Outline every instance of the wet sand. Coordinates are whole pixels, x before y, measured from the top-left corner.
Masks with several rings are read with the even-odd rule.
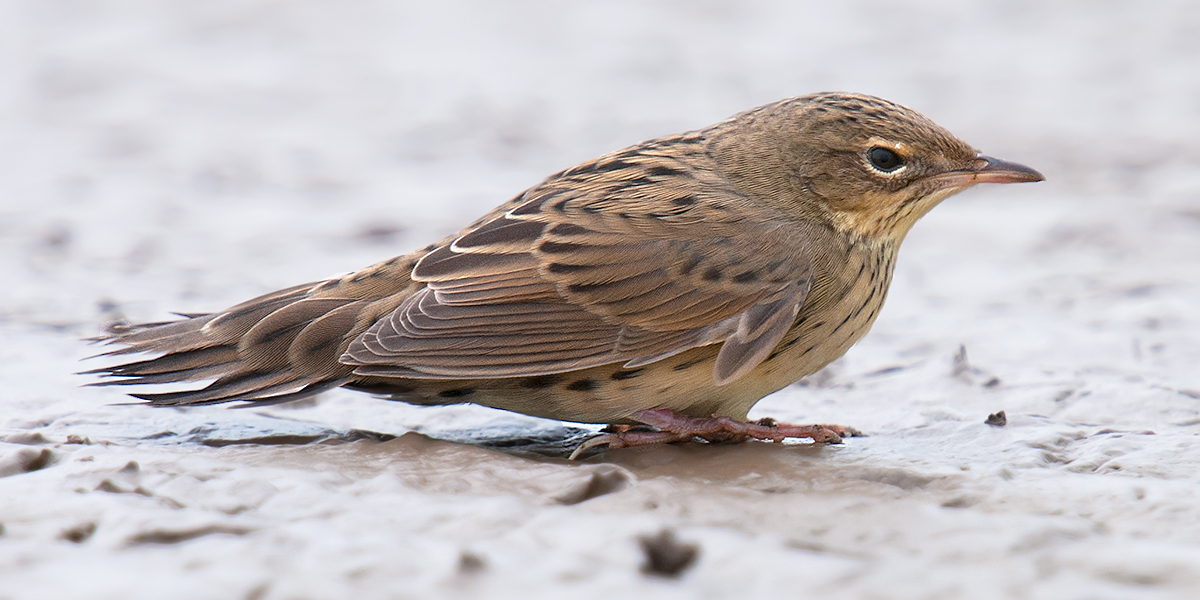
[[[1194,598],[1200,595],[1200,288],[1200,7],[1181,0],[1132,4],[790,3],[519,3],[354,4],[27,2],[0,7],[0,293],[0,598],[567,598],[644,594],[674,598],[802,594],[854,598]],[[852,425],[870,434],[833,447],[798,444],[693,445],[613,451],[573,463],[563,457],[590,428],[465,406],[420,408],[337,390],[300,405],[243,410],[130,406],[119,388],[81,388],[89,338],[115,317],[142,322],[225,307],[259,293],[348,271],[429,243],[560,168],[650,137],[700,127],[764,102],[827,88],[875,93],[914,107],[992,155],[1031,164],[1048,175],[1044,184],[973,190],[938,207],[907,238],[888,301],[874,330],[839,363],[760,402],[751,416]],[[1005,426],[984,422],[1002,410]]]

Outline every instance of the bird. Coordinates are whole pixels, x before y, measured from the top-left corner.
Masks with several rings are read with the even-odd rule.
[[[97,339],[117,348],[100,356],[157,355],[84,372],[98,377],[91,385],[196,384],[176,391],[129,394],[154,406],[189,406],[228,403],[256,406],[295,401],[339,386],[421,406],[471,403],[543,418],[610,426],[575,451],[682,442],[727,442],[800,438],[835,444],[858,430],[838,425],[790,425],[767,419],[747,421],[747,413],[760,399],[825,367],[863,337],[876,319],[887,295],[899,247],[916,221],[944,199],[979,183],[1042,182],[1043,174],[1024,165],[986,156],[918,112],[888,100],[858,93],[824,92],[782,100],[749,110],[709,127],[645,141],[553,174],[444,240],[342,276],[281,289],[213,313],[180,315],[178,320],[120,327]]]

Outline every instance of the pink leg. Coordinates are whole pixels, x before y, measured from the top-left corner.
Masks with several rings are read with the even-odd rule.
[[[655,427],[659,431],[624,431],[598,436],[587,441],[572,453],[571,458],[576,458],[588,449],[605,445],[612,449],[634,446],[652,445],[679,442],[700,438],[712,443],[727,442],[739,443],[751,438],[779,442],[787,438],[811,438],[817,443],[840,443],[843,436],[859,436],[864,435],[856,429],[835,425],[798,425],[782,424],[766,419],[752,423],[719,416],[701,418],[689,417],[667,409],[649,409],[633,413],[629,418]]]

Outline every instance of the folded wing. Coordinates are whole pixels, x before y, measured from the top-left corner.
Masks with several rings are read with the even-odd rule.
[[[700,346],[724,342],[713,376],[719,385],[739,378],[763,360],[787,332],[807,292],[812,271],[804,228],[778,214],[764,221],[762,203],[751,206],[749,200],[712,170],[695,168],[697,160],[681,161],[679,153],[643,148],[639,152],[614,155],[560,174],[526,193],[521,203],[424,256],[413,270],[413,280],[427,285],[353,341],[341,359],[363,376],[419,378],[485,378],[542,375],[619,362],[636,367]]]

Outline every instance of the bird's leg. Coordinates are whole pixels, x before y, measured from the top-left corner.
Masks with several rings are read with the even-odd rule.
[[[701,418],[691,417],[666,409],[649,409],[633,413],[629,418],[655,427],[661,431],[669,431],[701,438],[711,442],[742,441],[750,438],[780,442],[787,438],[810,438],[819,443],[840,443],[842,437],[863,435],[855,429],[837,425],[797,425],[778,423],[768,418],[753,422],[742,421],[722,416],[705,417]]]
[[[595,437],[587,441],[572,453],[571,458],[576,458],[588,449],[605,445],[612,449],[634,446],[652,445],[688,441],[698,437],[712,443],[742,442],[750,438],[780,442],[787,438],[810,438],[817,443],[840,443],[843,437],[863,435],[857,429],[836,425],[796,425],[777,423],[771,419],[764,419],[754,422],[741,421],[724,416],[702,417],[690,417],[668,409],[648,409],[632,413],[630,419],[655,427],[658,431],[642,431],[634,429],[625,429]]]

